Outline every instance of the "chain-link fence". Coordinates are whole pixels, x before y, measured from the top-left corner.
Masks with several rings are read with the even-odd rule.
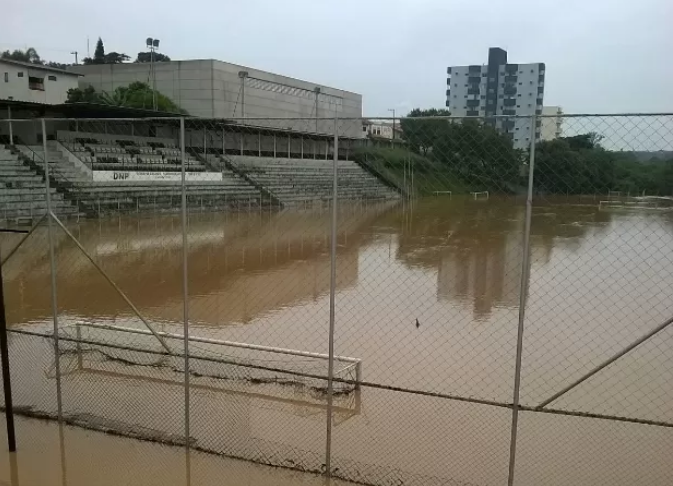
[[[669,485],[673,480],[668,451],[673,447],[672,289],[673,283],[673,114],[651,115],[566,115],[473,119],[426,117],[394,119],[48,119],[2,121],[0,128],[0,216],[11,233],[0,234],[13,395],[19,441],[32,440],[30,418],[41,418],[122,437],[112,446],[96,442],[99,434],[87,436],[88,448],[110,450],[108,460],[133,471],[113,450],[135,439],[206,454],[185,468],[196,478],[209,476],[208,456],[216,455],[323,475],[364,484]],[[174,469],[176,458],[149,447],[138,448],[138,462]]]

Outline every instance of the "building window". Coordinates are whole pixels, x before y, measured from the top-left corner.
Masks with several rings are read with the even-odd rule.
[[[518,85],[521,86],[522,84],[522,82],[519,82]]]
[[[466,100],[468,96],[466,95],[464,95],[464,97]]]
[[[521,97],[523,95],[519,94],[518,93],[517,97]]]
[[[57,77],[54,75],[49,75],[48,78],[49,81],[57,81]]]
[[[44,78],[40,78],[29,76],[28,81],[29,85],[29,89],[33,90],[37,90],[44,91]]]
[[[517,127],[514,129],[518,131],[519,129],[519,127]]]
[[[454,87],[458,87],[458,84],[456,83],[455,82]]]
[[[363,132],[367,132],[368,131],[368,127],[367,126],[363,126]]]
[[[18,74],[18,78],[19,76],[20,78],[24,77],[24,73],[22,72],[18,72],[17,76]]]
[[[10,73],[6,72],[4,74],[4,82],[9,82],[9,74]]]
[[[520,105],[516,105],[517,108],[520,108]]]
[[[485,95],[481,95],[480,97],[481,99],[485,99],[487,97]]]
[[[533,73],[534,73],[534,71],[532,68],[530,72]]]
[[[532,104],[528,104],[528,107],[531,108],[532,106]]]
[[[533,81],[530,81],[530,85],[533,85]]]

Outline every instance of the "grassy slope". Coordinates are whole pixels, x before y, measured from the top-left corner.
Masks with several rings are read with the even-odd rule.
[[[402,147],[359,148],[354,154],[354,158],[358,163],[370,167],[373,172],[383,175],[387,179],[393,182],[399,187],[403,187],[405,178],[405,164],[408,169],[409,163],[413,168],[413,184],[414,194],[418,196],[431,195],[435,191],[451,191],[455,194],[466,193],[473,189],[467,185],[452,171],[448,168],[427,158],[409,151]]]

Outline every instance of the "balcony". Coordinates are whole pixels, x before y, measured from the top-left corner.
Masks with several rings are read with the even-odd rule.
[[[516,104],[516,100],[514,99],[504,99],[503,102],[503,106],[508,107],[515,106]]]
[[[480,93],[480,89],[478,88],[470,88],[467,90],[467,94],[470,95],[479,95]]]
[[[518,69],[518,64],[508,64],[506,65],[505,66],[505,72],[508,74],[516,74]]]
[[[468,84],[479,84],[481,81],[481,77],[479,76],[469,76],[468,79]]]
[[[469,74],[478,73],[480,74],[481,72],[481,66],[479,65],[470,65],[468,68],[468,72]]]
[[[466,116],[479,116],[479,112],[475,110],[469,110],[466,112]]]
[[[516,75],[507,75],[504,80],[506,84],[507,83],[516,83],[518,78],[517,77]]]
[[[451,67],[447,67],[447,75],[449,75],[450,77],[451,73],[451,69],[452,69]]]
[[[467,100],[466,103],[467,106],[471,108],[476,107],[478,107],[480,103],[480,100]]]
[[[517,94],[517,88],[513,86],[506,86],[503,91],[504,94],[508,96],[513,96]]]

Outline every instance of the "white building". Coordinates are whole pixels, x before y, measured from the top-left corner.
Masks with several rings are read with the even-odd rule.
[[[563,112],[561,106],[544,106],[542,110],[540,137],[541,140],[552,140],[561,137],[563,132],[562,127],[563,117],[562,119]]]
[[[80,75],[59,69],[23,62],[5,59],[0,59],[0,100],[36,103],[52,105],[65,103],[67,96],[67,91],[72,88],[77,88]]]
[[[489,48],[488,65],[451,66],[447,68],[446,105],[454,116],[467,116],[482,117],[511,138],[515,148],[527,148],[530,144],[532,130],[530,118],[492,118],[506,116],[542,114],[545,73],[545,63],[513,64],[507,62],[507,52],[499,48]],[[536,141],[540,139],[540,125],[538,121],[535,132]]]
[[[394,123],[391,121],[380,121],[364,119],[362,125],[364,134],[374,138],[381,138],[390,140],[395,139],[402,139],[402,130],[399,122]]]
[[[251,68],[210,59],[163,62],[155,63],[156,90],[172,99],[175,103],[193,116],[224,119],[235,119],[240,123],[250,125],[289,129],[303,132],[334,133],[334,117],[357,118],[362,117],[362,95]],[[153,83],[149,63],[125,63],[121,64],[85,65],[71,66],[69,70],[84,75],[80,87],[92,86],[98,91],[110,92],[136,81]],[[340,123],[339,132],[342,136],[362,137],[361,123],[351,120]],[[290,118],[304,118],[293,120],[270,120],[274,118]]]

